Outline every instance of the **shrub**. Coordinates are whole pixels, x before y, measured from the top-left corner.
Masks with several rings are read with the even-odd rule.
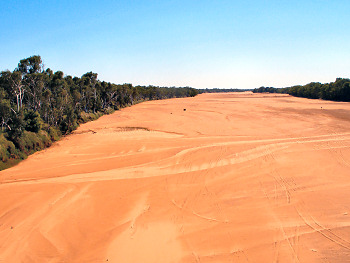
[[[48,135],[51,141],[51,142],[58,141],[61,137],[62,136],[59,130],[51,126],[48,130]]]
[[[20,151],[25,153],[27,155],[31,154],[35,152],[43,149],[51,144],[51,139],[50,141],[49,137],[45,131],[41,131],[38,133],[31,132],[27,131],[23,131],[23,135],[16,139],[15,144]]]
[[[3,135],[2,133],[0,136],[0,161],[2,162],[6,162],[10,157],[10,153],[11,147],[12,145],[14,149],[14,147],[13,143],[7,140],[6,139]]]
[[[45,131],[41,130],[37,135],[40,139],[45,147],[49,147],[52,143],[52,139],[51,141],[49,134]]]
[[[110,107],[108,108],[107,108],[103,110],[103,114],[107,114],[108,115],[113,113],[116,111],[112,108]]]
[[[31,110],[26,113],[24,118],[25,124],[25,130],[38,133],[42,127],[43,123],[44,123],[40,116],[40,115],[37,111],[33,111]]]
[[[0,170],[2,170],[12,166],[16,164],[21,160],[27,158],[26,154],[22,153],[16,149],[14,143],[6,139],[4,135],[0,133]]]
[[[104,114],[102,112],[90,113],[82,112],[79,117],[79,121],[77,122],[81,123],[85,123],[91,121],[96,120]]]

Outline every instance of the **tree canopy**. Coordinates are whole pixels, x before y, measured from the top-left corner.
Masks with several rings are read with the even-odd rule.
[[[258,93],[264,92],[275,93],[284,93],[289,94],[293,96],[302,97],[313,99],[321,99],[328,100],[350,102],[350,79],[344,78],[337,78],[334,82],[322,84],[318,82],[312,82],[303,86],[301,85],[283,88],[263,87],[258,88],[253,90],[253,92]]]

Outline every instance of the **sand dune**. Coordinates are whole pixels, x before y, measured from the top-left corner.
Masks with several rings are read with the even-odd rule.
[[[204,94],[191,98],[147,102],[130,107],[81,126],[78,130],[44,151],[34,154],[17,166],[0,173],[0,262],[350,262],[350,104],[346,103],[296,98],[284,95],[241,93],[224,94]]]

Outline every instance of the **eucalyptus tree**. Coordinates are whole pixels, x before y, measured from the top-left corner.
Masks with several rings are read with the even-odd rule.
[[[18,66],[15,71],[21,72],[23,75],[37,73],[42,73],[44,68],[44,66],[41,57],[37,55],[35,55],[28,58],[20,60]]]
[[[19,112],[22,107],[25,92],[25,88],[22,81],[22,76],[20,72],[11,72],[7,70],[0,73],[0,80],[1,84],[8,94],[9,96],[10,101],[17,106],[15,111]]]
[[[0,107],[1,125],[1,130],[2,132],[6,130],[4,129],[8,129],[11,130],[11,128],[8,123],[11,118],[11,105],[6,92],[0,85]]]
[[[97,92],[96,85],[98,81],[97,80],[97,73],[89,72],[84,74],[81,78],[83,82],[83,87],[84,93],[83,91],[84,97],[83,95],[85,110],[85,112],[89,112],[90,110],[94,112],[96,111],[95,104],[96,106],[97,96]]]

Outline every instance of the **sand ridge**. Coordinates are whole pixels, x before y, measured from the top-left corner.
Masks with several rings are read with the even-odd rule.
[[[350,262],[350,204],[348,196],[350,189],[350,103],[306,99],[277,94],[255,94],[249,93],[203,94],[193,98],[174,99],[141,103],[83,125],[76,131],[48,149],[33,155],[13,168],[0,172],[0,262]]]

